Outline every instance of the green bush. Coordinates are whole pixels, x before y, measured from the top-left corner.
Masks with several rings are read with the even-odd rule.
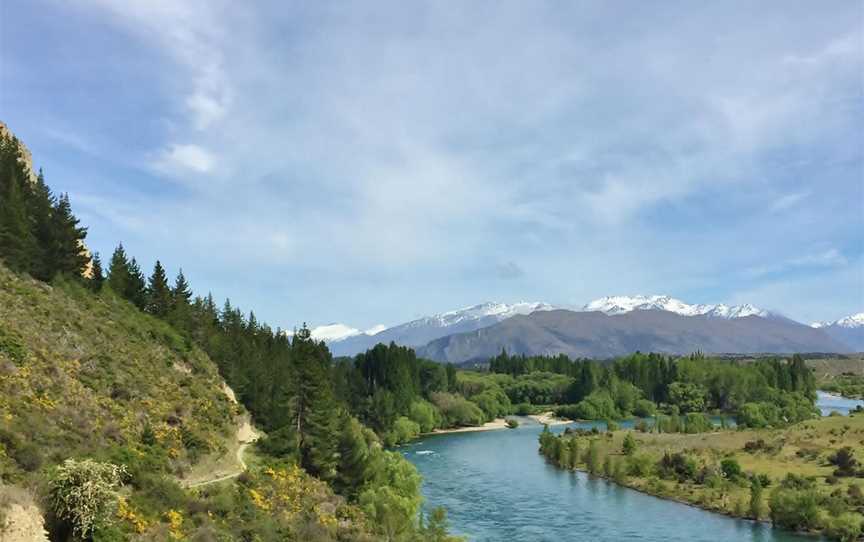
[[[650,417],[656,415],[656,404],[652,401],[645,399],[638,399],[634,405],[633,414],[638,417]]]
[[[49,480],[49,498],[51,507],[57,518],[67,523],[76,537],[87,539],[97,527],[110,522],[119,496],[118,492],[125,474],[125,468],[109,463],[101,463],[88,459],[81,461],[68,459],[56,467]]]

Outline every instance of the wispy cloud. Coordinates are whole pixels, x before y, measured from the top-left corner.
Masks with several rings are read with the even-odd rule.
[[[749,7],[665,4],[633,18],[631,8],[609,3],[483,3],[410,5],[398,2],[355,4],[230,3],[225,1],[77,0],[74,5],[26,3],[6,13],[32,17],[19,27],[39,29],[70,13],[110,32],[81,33],[28,44],[9,38],[0,52],[22,58],[44,66],[45,88],[103,88],[102,63],[111,64],[113,79],[141,82],[111,88],[102,99],[70,93],[56,106],[24,78],[4,80],[4,91],[104,141],[114,141],[109,195],[81,169],[78,194],[89,188],[124,216],[101,215],[82,200],[100,221],[90,231],[146,223],[157,206],[165,233],[140,237],[140,252],[185,261],[194,243],[220,262],[200,270],[224,291],[258,300],[253,283],[266,282],[284,294],[260,299],[263,313],[290,329],[286,307],[313,323],[349,319],[358,326],[495,298],[582,301],[614,291],[698,291],[705,302],[725,297],[726,292],[771,280],[790,270],[841,269],[862,241],[860,169],[862,165],[861,36],[854,5],[819,9],[804,4]],[[84,69],[64,70],[73,52],[61,56],[52,44],[89,41],[97,49],[124,46],[122,63],[100,56]],[[248,286],[224,278],[233,264],[255,270]],[[124,191],[148,194],[150,207],[128,206]],[[184,191],[169,183],[146,182],[151,174],[183,182]],[[803,247],[820,247],[807,257],[796,257]],[[669,21],[687,21],[670,30]]]

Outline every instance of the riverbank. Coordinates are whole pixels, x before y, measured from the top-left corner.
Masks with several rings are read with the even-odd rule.
[[[427,433],[423,433],[419,436],[437,435],[444,434],[461,433],[487,431],[506,429],[508,428],[506,419],[502,418],[498,418],[492,421],[487,422],[480,426],[471,426],[443,429],[435,429],[431,432]]]
[[[743,519],[770,520],[791,530],[822,531],[832,537],[853,540],[860,534],[863,517],[858,511],[864,502],[864,492],[859,484],[857,458],[864,459],[864,416],[839,417],[835,416],[802,422],[784,429],[722,431],[700,434],[657,434],[626,430],[594,436],[587,435],[554,437],[541,447],[549,461],[560,467],[588,472],[623,486],[657,497],[690,505],[709,511]],[[853,459],[846,472],[839,471],[834,458],[838,451],[847,448]],[[629,441],[629,454],[625,454],[625,439]],[[753,489],[757,478],[760,488]]]
[[[553,411],[548,411],[540,414],[532,415],[527,416],[542,425],[548,425],[552,426],[572,423],[574,421],[567,419],[563,418],[559,418],[555,416]]]

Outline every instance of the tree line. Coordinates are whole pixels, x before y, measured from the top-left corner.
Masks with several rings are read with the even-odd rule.
[[[27,273],[40,280],[47,281],[59,274],[80,277],[87,267],[90,260],[84,250],[83,244],[87,231],[73,214],[68,194],[54,195],[49,187],[41,170],[33,182],[18,140],[11,135],[0,135],[0,251],[7,266],[13,270]]]

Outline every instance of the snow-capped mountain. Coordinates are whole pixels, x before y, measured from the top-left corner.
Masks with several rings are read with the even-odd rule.
[[[382,325],[377,325],[368,330],[364,331],[339,323],[333,323],[328,325],[318,326],[310,330],[312,338],[330,343],[338,342],[353,336],[362,335],[373,336],[387,328]]]
[[[835,339],[847,345],[856,351],[860,352],[864,351],[864,312],[844,317],[832,322],[813,322],[810,327],[821,329]]]
[[[844,317],[832,322],[815,322],[811,324],[811,327],[818,328],[822,328],[834,326],[846,328],[857,328],[864,327],[864,312]]]
[[[520,302],[511,304],[494,302],[484,303],[420,318],[392,327],[347,335],[341,339],[331,341],[330,346],[335,355],[352,355],[364,351],[380,342],[387,343],[392,341],[404,346],[421,346],[434,339],[455,333],[471,331],[492,325],[516,315],[526,315],[538,311],[554,310],[558,307],[542,302]]]
[[[623,314],[638,310],[662,310],[686,316],[695,316],[702,315],[713,317],[731,319],[749,316],[770,317],[772,313],[749,304],[731,306],[723,304],[700,304],[692,305],[666,295],[655,295],[649,296],[637,295],[635,296],[608,296],[593,301],[585,305],[581,310],[586,311],[598,311],[610,315]]]
[[[492,302],[479,304],[422,318],[403,324],[408,327],[422,327],[426,326],[443,327],[450,327],[465,322],[480,320],[490,318],[500,321],[519,314],[524,315],[543,310],[553,310],[557,307],[547,303],[539,302],[520,302],[511,304]]]

